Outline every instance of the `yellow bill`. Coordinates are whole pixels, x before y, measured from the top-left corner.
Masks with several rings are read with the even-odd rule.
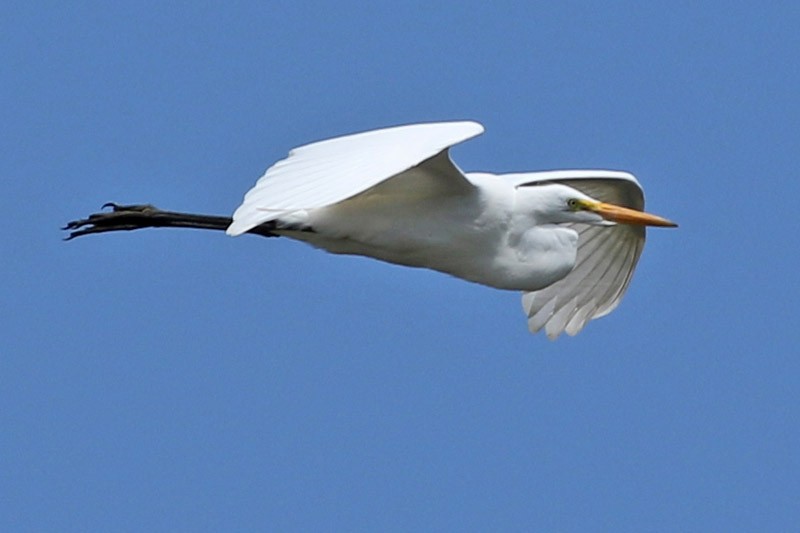
[[[598,202],[587,206],[588,209],[600,215],[605,219],[616,223],[664,227],[677,227],[677,224],[667,219],[641,211],[636,210],[602,202]]]

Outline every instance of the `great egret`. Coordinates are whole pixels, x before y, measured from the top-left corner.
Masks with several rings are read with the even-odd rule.
[[[344,136],[297,147],[267,170],[248,193],[232,218],[168,212],[149,206],[111,206],[115,209],[67,224],[71,238],[90,233],[167,226],[225,230],[232,237],[249,232],[267,236],[285,236],[337,254],[362,255],[397,264],[431,269],[495,288],[520,291],[530,330],[534,333],[544,328],[549,338],[578,333],[588,321],[608,314],[618,305],[630,281],[645,241],[645,226],[677,226],[666,219],[643,212],[643,192],[635,176],[625,172],[604,170],[566,170],[498,175],[475,172],[463,173],[449,158],[449,148],[484,132],[479,122],[463,121],[406,125]]]

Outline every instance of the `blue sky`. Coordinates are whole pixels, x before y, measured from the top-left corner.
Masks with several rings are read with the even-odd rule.
[[[0,238],[4,269],[0,310],[0,529],[8,530],[560,530],[784,530],[800,521],[798,350],[797,138],[800,119],[797,2],[491,2],[178,2],[12,2],[0,18],[0,204],[6,224]],[[402,123],[467,118],[484,122],[486,134],[453,150],[462,169],[499,171],[598,167],[633,171],[645,187],[649,210],[679,221],[679,230],[653,231],[622,306],[575,337],[551,341],[528,333],[517,294],[484,288],[437,274],[359,259],[330,256],[297,243],[195,231],[158,230],[90,237],[63,244],[58,226],[96,210],[106,201],[154,203],[166,209],[229,214],[265,168],[296,145],[334,135]]]

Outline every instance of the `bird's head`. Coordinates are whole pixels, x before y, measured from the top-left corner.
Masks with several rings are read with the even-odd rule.
[[[658,216],[633,209],[599,201],[571,187],[560,184],[552,183],[544,185],[519,189],[525,197],[523,204],[527,204],[531,209],[538,224],[584,223],[594,225],[606,225],[625,224],[667,227],[676,227],[677,224]]]

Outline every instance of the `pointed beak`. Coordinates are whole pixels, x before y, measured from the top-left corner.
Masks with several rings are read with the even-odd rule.
[[[664,218],[651,214],[611,204],[600,202],[588,206],[588,209],[598,214],[607,220],[622,224],[627,224],[651,226],[666,227],[677,227],[677,224]]]

